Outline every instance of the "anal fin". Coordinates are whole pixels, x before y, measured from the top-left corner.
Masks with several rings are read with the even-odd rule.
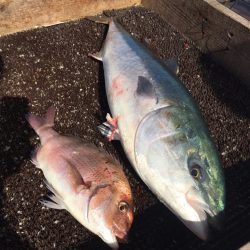
[[[172,59],[163,60],[163,62],[168,69],[173,73],[177,75],[179,72],[179,67],[178,62],[176,58],[170,58]]]
[[[47,187],[53,194],[48,196],[48,198],[51,200],[41,200],[40,203],[49,208],[58,209],[66,209],[62,198],[58,193],[53,187],[51,184],[50,185],[46,179],[45,178],[44,182]]]

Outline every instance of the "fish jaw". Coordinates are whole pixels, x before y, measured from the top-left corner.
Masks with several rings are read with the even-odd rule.
[[[185,206],[186,212],[187,214],[188,212],[189,219],[184,219],[180,218],[183,223],[197,236],[201,239],[205,241],[206,240],[209,238],[210,232],[208,220],[208,218],[205,210],[197,204],[195,203],[193,203],[191,204],[186,201],[188,200],[184,200],[185,204],[186,202],[186,208]]]
[[[187,194],[186,192],[185,198],[186,202],[187,202],[191,209],[193,209],[193,214],[194,214],[193,218],[197,217],[199,219],[197,220],[192,220],[194,221],[187,220],[183,220],[183,223],[193,232],[201,239],[205,241],[209,239],[211,235],[211,228],[218,229],[220,229],[222,218],[223,220],[223,210],[214,210],[205,202],[202,199],[198,200],[197,197],[198,190],[194,188],[191,188]]]
[[[98,234],[101,239],[113,249],[118,249],[119,247],[119,245],[116,237],[113,233],[112,231],[108,230],[107,230],[104,228],[103,230],[101,229]]]

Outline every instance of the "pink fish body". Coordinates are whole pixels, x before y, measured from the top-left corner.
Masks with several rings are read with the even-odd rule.
[[[45,177],[47,186],[54,194],[50,197],[51,201],[43,201],[42,203],[48,207],[58,209],[66,209],[74,218],[91,231],[102,238],[102,240],[108,244],[113,248],[118,248],[117,238],[121,240],[125,238],[131,226],[133,219],[133,204],[130,186],[119,162],[92,144],[84,143],[78,138],[59,135],[53,128],[54,123],[55,107],[49,108],[45,117],[41,117],[31,114],[27,118],[30,124],[39,136],[41,141],[41,145],[33,156],[33,163],[42,170]]]

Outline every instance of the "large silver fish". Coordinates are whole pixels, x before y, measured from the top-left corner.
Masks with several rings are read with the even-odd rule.
[[[58,209],[65,209],[76,219],[83,225],[91,231],[101,237],[103,241],[110,245],[114,249],[118,248],[117,238],[123,240],[126,236],[131,226],[133,219],[133,203],[131,190],[127,179],[119,162],[93,145],[88,143],[84,143],[78,138],[60,135],[52,128],[54,124],[55,109],[51,106],[44,118],[31,114],[27,118],[30,124],[39,136],[42,144],[33,156],[33,161],[36,166],[42,170],[45,177],[47,186],[54,194],[50,197],[51,201],[43,201],[42,203],[48,207]]]
[[[224,209],[224,182],[221,164],[215,147],[209,135],[208,130],[194,101],[184,86],[178,79],[173,69],[173,63],[168,64],[158,59],[128,33],[115,20],[110,20],[106,39],[100,52],[91,56],[103,62],[106,92],[109,105],[113,118],[107,114],[107,121],[98,128],[111,139],[115,139],[119,137],[127,156],[139,175],[146,184],[168,208],[180,218],[186,226],[202,239],[207,239],[209,234],[209,221],[216,225],[216,219]]]

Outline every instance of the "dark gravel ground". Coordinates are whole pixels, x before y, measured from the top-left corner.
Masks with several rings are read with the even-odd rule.
[[[42,173],[30,163],[29,156],[33,147],[38,141],[34,133],[29,127],[24,117],[27,112],[43,113],[52,104],[57,107],[56,130],[64,134],[73,134],[104,148],[121,159],[132,187],[137,208],[136,216],[130,236],[130,244],[122,245],[120,249],[236,249],[250,240],[250,183],[249,179],[250,151],[250,95],[248,89],[228,73],[200,53],[191,43],[154,13],[141,8],[133,8],[124,10],[107,12],[106,14],[118,16],[123,26],[157,55],[162,58],[178,57],[180,68],[179,76],[199,105],[219,149],[225,170],[227,193],[227,205],[224,229],[221,233],[216,233],[214,239],[207,243],[200,241],[173,215],[157,200],[139,179],[127,161],[119,143],[109,143],[98,132],[96,127],[103,121],[108,110],[104,87],[104,82],[101,64],[88,57],[88,53],[98,51],[105,36],[106,29],[105,25],[96,24],[86,20],[78,21],[16,34],[0,38],[0,113],[0,162],[0,249],[107,249],[100,239],[87,231],[66,212],[44,208],[38,201],[48,193],[44,185]]]

